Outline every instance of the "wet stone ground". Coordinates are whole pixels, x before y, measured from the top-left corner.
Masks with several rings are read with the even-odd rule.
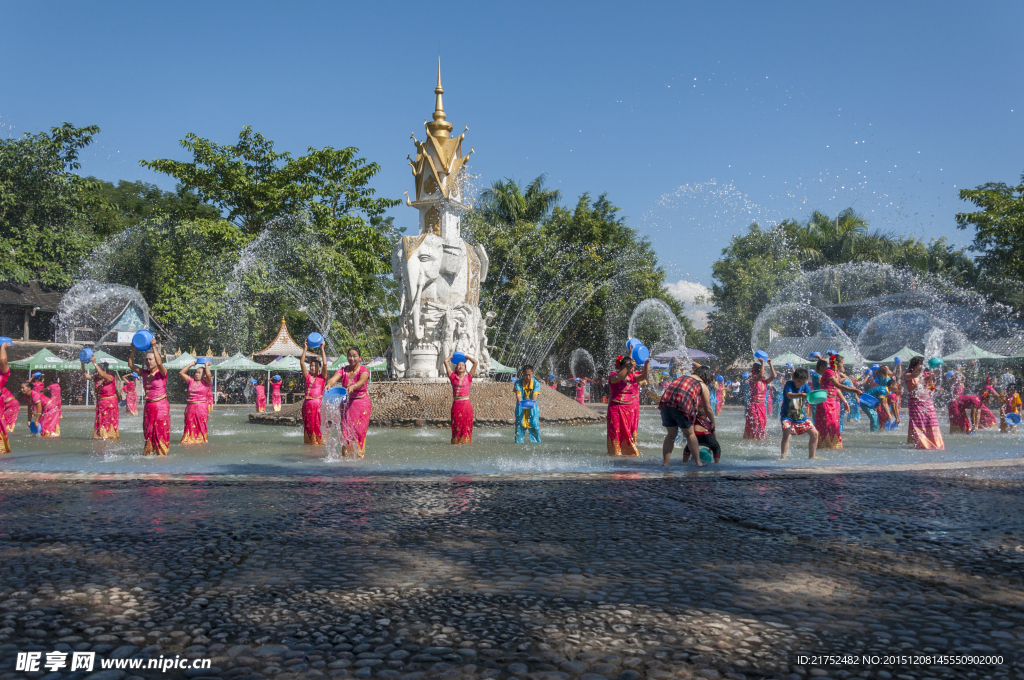
[[[909,472],[697,479],[616,475],[529,479],[213,481],[204,478],[160,481],[5,480],[0,483],[0,680],[27,676],[14,668],[17,651],[88,650],[105,657],[176,655],[213,660],[211,670],[137,671],[141,677],[445,679],[622,680],[693,678],[1024,678],[1024,617],[1024,483],[1019,472],[1003,470],[965,474]],[[1003,656],[1003,665],[891,664],[886,655]],[[880,663],[834,666],[797,663],[796,653],[882,656]],[[84,677],[83,673],[40,672],[26,677]],[[132,678],[126,671],[104,671],[99,680]]]

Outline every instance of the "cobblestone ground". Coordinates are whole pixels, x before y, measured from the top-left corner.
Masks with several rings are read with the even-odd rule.
[[[893,473],[689,479],[619,475],[573,478],[447,480],[159,481],[3,481],[0,488],[0,678],[83,677],[85,673],[15,671],[16,651],[88,650],[108,658],[175,656],[212,659],[210,671],[101,671],[98,680],[140,677],[299,678],[622,680],[730,677],[1024,678],[1024,656],[1012,663],[1024,644],[1024,497],[1019,469],[970,473]],[[1004,656],[1004,664],[886,663],[892,655]],[[879,655],[879,663],[841,666],[799,664],[794,653]]]

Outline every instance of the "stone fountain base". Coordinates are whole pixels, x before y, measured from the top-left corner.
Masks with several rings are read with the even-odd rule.
[[[452,396],[451,383],[391,382],[370,384],[370,396],[372,403],[371,427],[449,427]],[[471,396],[474,412],[474,425],[478,427],[510,427],[514,425],[514,407],[515,399],[511,383],[480,382],[473,385]],[[603,415],[550,388],[543,388],[540,398],[540,423],[554,426],[602,424],[605,419]],[[249,419],[252,423],[268,425],[302,426],[301,403],[282,406],[281,412],[251,413]]]

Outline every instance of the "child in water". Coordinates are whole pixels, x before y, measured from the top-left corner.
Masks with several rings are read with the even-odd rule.
[[[791,379],[787,381],[783,389],[783,397],[780,422],[783,430],[780,460],[784,460],[788,455],[790,436],[808,434],[809,438],[808,445],[809,459],[815,459],[819,435],[810,418],[810,407],[805,398],[811,391],[808,381],[809,376],[808,369],[800,367],[794,371]]]

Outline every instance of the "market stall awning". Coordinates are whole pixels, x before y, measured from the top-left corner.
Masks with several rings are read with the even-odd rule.
[[[514,368],[509,367],[502,364],[492,357],[490,361],[489,373],[510,374],[514,374],[518,371]]]
[[[301,371],[300,360],[295,356],[285,356],[279,358],[262,368],[262,370],[272,371],[297,372]]]
[[[901,362],[909,362],[909,360],[916,356],[923,356],[922,354],[913,350],[905,345],[905,346],[893,354],[874,363],[885,364],[894,364],[897,356],[901,359]]]
[[[66,360],[55,355],[47,349],[43,349],[27,358],[9,362],[10,368],[24,370],[80,370],[80,363],[76,360]]]
[[[128,363],[112,356],[100,350],[94,350],[93,361],[95,363],[103,363],[105,367],[105,370],[122,371],[127,371],[131,369]]]
[[[772,357],[773,364],[778,365],[784,365],[787,363],[793,364],[795,366],[813,366],[817,363],[815,362],[790,352],[786,352],[776,357]]]
[[[218,364],[212,366],[212,371],[229,370],[252,371],[264,371],[268,370],[268,366],[253,361],[240,353],[236,353],[235,355]]]
[[[164,367],[170,370],[179,370],[190,365],[190,364],[197,359],[186,351],[173,360],[164,363]]]
[[[996,354],[985,350],[972,343],[970,343],[962,349],[949,355],[943,357],[943,361],[958,361],[981,360],[1002,360],[1008,358],[1002,355]]]

